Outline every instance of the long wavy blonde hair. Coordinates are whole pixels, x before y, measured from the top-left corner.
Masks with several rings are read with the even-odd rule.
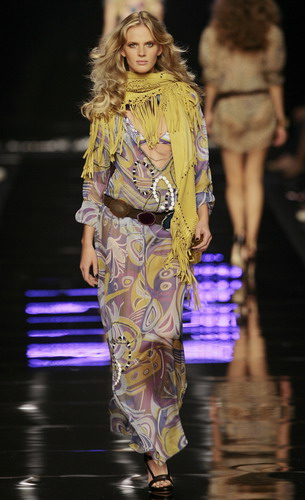
[[[93,84],[89,101],[84,103],[81,108],[82,114],[90,120],[95,116],[104,116],[110,113],[123,113],[120,109],[125,95],[125,86],[127,77],[126,73],[128,69],[124,58],[121,54],[121,50],[127,39],[126,35],[129,28],[142,24],[146,26],[150,31],[155,42],[163,47],[162,55],[158,56],[157,62],[155,67],[156,71],[166,71],[175,77],[179,81],[187,83],[201,97],[202,91],[194,81],[194,75],[187,68],[186,62],[182,59],[181,55],[184,51],[175,45],[173,41],[173,37],[166,31],[165,25],[151,14],[145,11],[133,13],[123,20],[106,39],[101,38],[98,47],[94,48],[90,54],[92,69],[90,77]]]

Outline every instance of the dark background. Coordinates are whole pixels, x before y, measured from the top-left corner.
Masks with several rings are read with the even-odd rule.
[[[2,27],[1,31],[2,45],[1,86],[2,139],[14,138],[18,139],[47,138],[59,136],[79,136],[87,133],[87,122],[80,116],[79,105],[86,97],[90,85],[86,77],[89,70],[87,63],[89,50],[96,45],[102,26],[102,0],[29,0],[22,2],[3,2],[1,8]],[[303,75],[305,40],[304,36],[305,24],[303,12],[304,6],[302,1],[280,0],[279,4],[283,13],[283,26],[286,38],[288,53],[286,72],[286,106],[288,115],[294,106],[304,103],[305,80]],[[188,49],[188,57],[191,68],[199,78],[200,72],[197,61],[197,47],[201,31],[208,22],[211,0],[168,0],[165,22],[178,44]]]

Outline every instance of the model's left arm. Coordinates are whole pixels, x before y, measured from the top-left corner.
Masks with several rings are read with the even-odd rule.
[[[264,72],[264,77],[268,86],[271,99],[273,104],[277,122],[277,126],[275,131],[274,144],[276,146],[281,146],[287,139],[286,122],[284,106],[283,85],[283,70],[286,59],[286,54],[284,36],[282,30],[276,26],[272,26],[269,31],[268,36],[268,46],[265,52],[263,72]]]
[[[201,126],[195,135],[195,144],[197,161],[195,167],[195,179],[196,203],[199,220],[196,227],[195,237],[198,241],[203,240],[193,248],[204,251],[207,249],[212,237],[209,228],[209,216],[213,208],[215,200],[213,193],[212,179],[209,164],[208,140],[205,122],[201,108],[199,110],[201,118]]]

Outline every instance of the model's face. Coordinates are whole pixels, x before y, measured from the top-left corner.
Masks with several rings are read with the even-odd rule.
[[[138,25],[128,29],[126,36],[127,39],[121,51],[121,53],[126,59],[130,71],[141,74],[153,72],[154,70],[158,55],[162,54],[162,47],[153,40],[151,33],[147,27],[143,25]]]

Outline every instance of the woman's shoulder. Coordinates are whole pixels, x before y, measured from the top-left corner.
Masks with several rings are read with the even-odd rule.
[[[267,36],[268,40],[273,41],[275,41],[283,39],[283,31],[279,26],[275,24],[271,24],[269,28]]]
[[[213,25],[215,24],[210,23],[203,29],[201,38],[204,40],[215,41],[217,36],[216,27]]]

